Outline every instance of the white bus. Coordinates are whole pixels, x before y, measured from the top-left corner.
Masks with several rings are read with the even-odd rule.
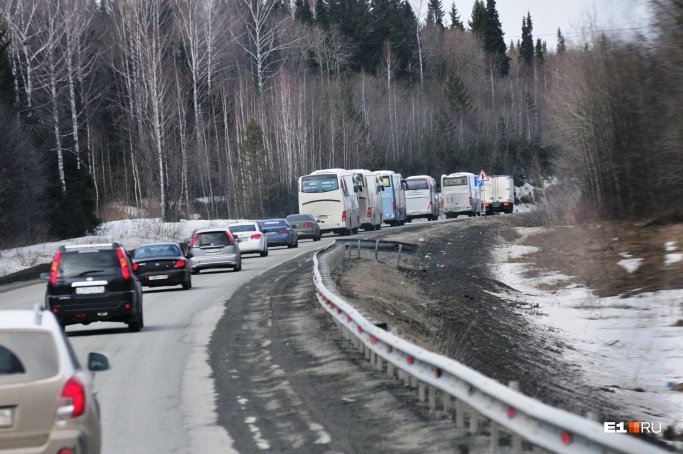
[[[299,177],[299,188],[298,197],[300,214],[309,214],[315,217],[322,233],[329,232],[340,234],[346,234],[357,233],[360,225],[360,218],[357,192],[360,188],[354,181],[354,172],[342,169],[327,169],[313,172],[309,175]]]
[[[383,221],[382,199],[381,195],[383,188],[382,182],[377,174],[368,170],[358,169],[352,170],[356,175],[356,185],[361,187],[358,193],[360,220],[360,226],[365,230],[379,230]]]
[[[474,182],[476,177],[473,173],[463,172],[458,172],[441,176],[441,207],[442,211],[447,218],[457,218],[458,215],[463,215],[474,216],[482,212],[479,189]]]
[[[383,221],[392,226],[403,225],[407,219],[406,211],[405,188],[405,183],[402,178],[401,174],[388,170],[374,172],[380,177],[384,189],[382,193]]]
[[[425,218],[430,221],[434,221],[438,219],[439,213],[439,199],[436,180],[430,176],[425,175],[407,177],[406,182],[407,188],[405,192],[407,217],[407,221],[410,222],[414,219],[419,218]]]

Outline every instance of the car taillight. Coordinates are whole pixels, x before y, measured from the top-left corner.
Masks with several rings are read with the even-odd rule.
[[[121,275],[124,280],[130,279],[130,272],[128,268],[126,258],[126,254],[122,247],[116,249],[121,271]]]
[[[346,211],[342,211],[342,222],[346,222],[347,216],[347,215]]]
[[[186,264],[186,262],[184,259],[180,259],[175,263],[174,268],[184,268]]]
[[[279,229],[278,232],[279,233],[283,234],[287,234],[288,232],[286,228],[281,228],[283,229]]]
[[[229,241],[229,244],[232,245],[234,244],[234,240],[232,234],[228,231],[226,231],[226,235]]]
[[[59,454],[75,454],[73,453],[75,452],[68,448],[62,448],[56,453]]]
[[[86,403],[85,389],[80,381],[76,378],[72,377],[65,384],[58,402],[57,413],[57,417],[60,419],[65,419],[74,418],[82,415],[85,413]]]
[[[50,270],[49,282],[51,285],[55,285],[57,279],[58,271],[62,253],[62,251],[57,251],[54,256],[53,259]]]
[[[260,233],[255,233],[250,236],[250,239],[254,240],[262,238],[262,234]]]
[[[195,233],[192,238],[189,244],[190,247],[194,247],[198,238],[198,233]]]
[[[313,224],[309,222],[305,222],[304,225],[305,228],[313,228]]]
[[[372,209],[373,208],[369,207],[367,209],[367,217],[371,217],[372,215]]]
[[[396,212],[396,202],[392,202],[392,211],[395,212]]]

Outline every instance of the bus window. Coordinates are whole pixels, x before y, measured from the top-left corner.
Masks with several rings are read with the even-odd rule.
[[[390,177],[391,176],[383,176],[382,179],[383,186],[386,188],[391,186]]]
[[[408,190],[416,190],[429,189],[429,187],[427,179],[409,179],[407,180],[406,181]]]
[[[336,175],[311,175],[302,177],[301,192],[306,193],[319,193],[335,191],[339,189],[339,183]]]
[[[467,185],[468,183],[468,178],[467,176],[463,176],[461,177],[449,177],[443,178],[443,185],[444,187],[451,186],[458,186]]]

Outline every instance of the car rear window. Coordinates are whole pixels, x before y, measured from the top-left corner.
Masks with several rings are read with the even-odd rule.
[[[252,224],[249,224],[245,225],[239,225],[229,226],[229,230],[233,233],[244,232],[252,231],[256,231],[256,226]]]
[[[285,221],[280,220],[280,221],[274,220],[276,221],[264,221],[260,222],[260,225],[264,228],[281,227],[285,226]]]
[[[196,246],[200,247],[205,246],[227,246],[232,245],[230,240],[225,231],[218,231],[216,232],[209,232],[199,233],[197,237]]]
[[[114,274],[120,273],[120,266],[115,250],[109,250],[77,251],[62,253],[59,269],[59,278],[68,278]]]
[[[287,220],[290,222],[308,221],[312,221],[315,222],[315,219],[310,215],[298,214],[300,215],[293,215],[287,216]]]
[[[160,245],[155,245],[143,246],[135,250],[134,258],[139,259],[151,257],[176,257],[182,255],[179,246],[172,244],[164,244]]]
[[[9,330],[0,332],[0,383],[5,384],[50,378],[58,374],[60,365],[54,338],[50,333],[37,331],[23,331]]]

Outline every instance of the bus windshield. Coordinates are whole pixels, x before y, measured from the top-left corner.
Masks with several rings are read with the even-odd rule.
[[[465,176],[460,176],[462,177],[449,177],[443,178],[443,186],[458,186],[467,185],[468,183],[467,178],[469,177]]]
[[[301,192],[306,193],[319,193],[335,191],[339,189],[338,179],[336,175],[311,175],[302,177]]]

